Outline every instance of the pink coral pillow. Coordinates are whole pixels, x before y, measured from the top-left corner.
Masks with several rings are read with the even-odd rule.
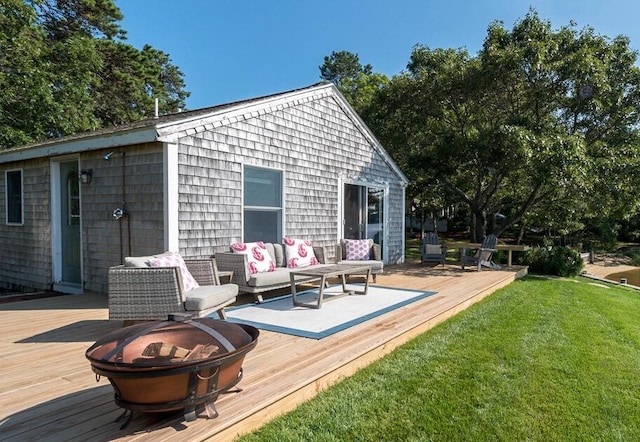
[[[147,264],[151,267],[179,267],[181,272],[183,287],[183,292],[187,292],[193,289],[201,287],[189,271],[182,257],[179,253],[171,252],[166,252],[163,254],[151,257]]]
[[[319,264],[312,247],[312,243],[307,240],[284,238],[283,239],[285,247],[285,253],[287,265],[288,268],[296,268]]]
[[[370,239],[365,239],[361,240],[345,239],[344,243],[346,254],[346,260],[368,260],[370,251]]]
[[[264,272],[274,272],[276,267],[273,260],[269,254],[265,245],[262,241],[257,242],[243,243],[235,243],[231,244],[231,250],[235,253],[247,255],[250,274],[254,274]]]

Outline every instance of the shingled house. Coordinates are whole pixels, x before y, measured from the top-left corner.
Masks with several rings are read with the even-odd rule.
[[[333,84],[318,84],[306,88],[213,107],[147,119],[130,124],[19,147],[0,152],[0,250],[0,288],[50,290],[68,293],[107,292],[107,268],[121,263],[125,256],[148,255],[168,250],[179,251],[184,257],[210,257],[236,241],[281,242],[284,236],[309,239],[316,245],[334,246],[340,238],[373,238],[381,244],[386,265],[404,261],[404,204],[407,179]]]

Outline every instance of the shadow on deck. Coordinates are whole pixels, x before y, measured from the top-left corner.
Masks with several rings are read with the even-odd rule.
[[[389,353],[395,348],[526,274],[526,268],[514,267],[479,272],[452,266],[425,267],[418,264],[405,264],[386,268],[376,285],[438,292],[434,295],[319,340],[262,331],[256,348],[248,354],[243,365],[244,377],[239,385],[244,391],[221,396],[215,403],[220,416],[214,419],[200,418],[192,422],[184,422],[182,412],[160,413],[136,413],[130,425],[122,430],[115,420],[124,411],[116,406],[112,387],[104,377],[98,383],[83,352],[98,339],[122,325],[117,321],[108,321],[107,295],[93,294],[59,296],[0,304],[2,371],[0,382],[0,429],[3,440],[172,440],[230,440],[236,435],[248,432],[316,395],[320,391]],[[253,301],[253,296],[239,297],[240,303]]]

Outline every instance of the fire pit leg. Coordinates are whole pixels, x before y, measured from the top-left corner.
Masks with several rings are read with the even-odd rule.
[[[197,407],[196,401],[197,391],[199,379],[198,376],[198,372],[190,372],[189,375],[187,390],[187,404],[184,410],[184,419],[188,422],[195,421],[197,418],[196,405]]]
[[[116,418],[115,422],[119,422],[120,421],[129,413],[129,415],[126,421],[122,424],[120,428],[121,430],[127,427],[130,423],[133,417],[133,410],[131,410],[125,409],[121,415],[117,418]]]
[[[216,399],[205,402],[205,410],[209,419],[216,418],[220,415],[219,414],[216,409],[215,406],[215,400]]]
[[[191,422],[196,420],[197,418],[197,414],[195,408],[196,407],[192,405],[190,406],[185,407],[184,412],[184,420],[187,422]]]

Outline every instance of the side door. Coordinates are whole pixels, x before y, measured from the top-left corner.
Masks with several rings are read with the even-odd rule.
[[[53,236],[54,240],[53,248],[54,252],[54,280],[57,290],[65,292],[67,286],[72,293],[82,289],[81,232],[80,184],[77,159],[72,160],[60,161],[53,164],[55,187],[54,202],[52,206],[54,223],[52,226],[55,231]]]

